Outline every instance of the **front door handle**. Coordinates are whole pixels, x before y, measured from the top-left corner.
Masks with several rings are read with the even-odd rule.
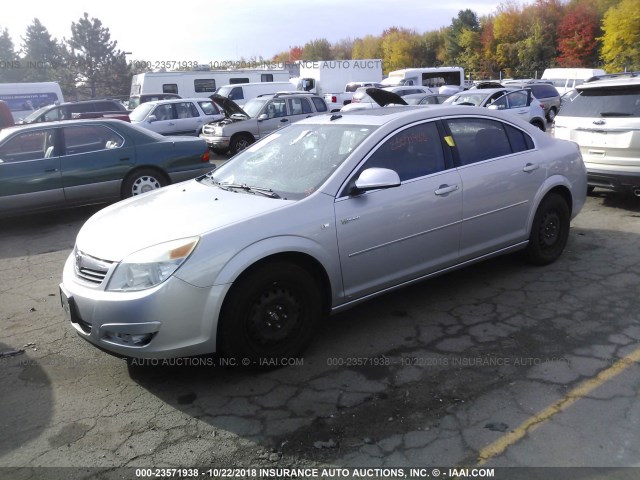
[[[285,118],[286,119],[281,119],[280,121],[281,123],[285,123],[289,121],[289,120]]]
[[[536,170],[539,169],[539,165],[535,165],[530,163],[527,163],[523,169],[523,171],[528,173]]]
[[[436,190],[434,191],[435,195],[445,195],[454,191],[458,190],[458,185],[450,185],[443,184]]]

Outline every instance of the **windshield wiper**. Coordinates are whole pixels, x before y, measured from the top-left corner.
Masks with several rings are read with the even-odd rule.
[[[240,189],[248,192],[261,194],[270,198],[278,199],[282,197],[271,189],[263,188],[264,187],[251,186],[244,184],[222,183],[214,181],[215,184],[221,188],[226,190],[235,189]]]

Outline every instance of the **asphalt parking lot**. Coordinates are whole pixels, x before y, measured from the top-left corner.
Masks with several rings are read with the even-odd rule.
[[[57,296],[62,267],[82,223],[101,207],[91,207],[0,221],[0,352],[24,349],[24,353],[0,358],[0,467],[268,467],[289,468],[316,465],[340,467],[521,466],[631,467],[640,465],[640,366],[640,326],[638,315],[640,300],[640,199],[596,192],[572,224],[569,243],[561,260],[547,267],[526,266],[517,255],[501,257],[384,296],[327,320],[305,357],[284,368],[261,372],[235,368],[222,368],[209,358],[140,364],[112,357],[83,341],[66,321]]]

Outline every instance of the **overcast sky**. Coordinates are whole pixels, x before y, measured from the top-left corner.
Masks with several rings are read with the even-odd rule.
[[[32,0],[27,3],[18,3],[15,8],[4,8],[0,20],[0,28],[7,28],[18,51],[27,27],[37,17],[53,37],[60,40],[71,37],[71,23],[81,18],[85,12],[110,29],[112,40],[118,41],[117,48],[130,53],[128,60],[220,62],[261,56],[268,59],[277,53],[318,38],[325,38],[332,43],[345,38],[358,38],[369,34],[380,35],[385,28],[395,26],[413,29],[421,33],[449,25],[460,10],[470,8],[480,16],[496,12],[502,0],[370,0],[363,2],[336,0],[278,0],[270,1],[246,0],[165,2],[157,3],[117,0],[95,2]],[[532,3],[525,0],[518,3]]]

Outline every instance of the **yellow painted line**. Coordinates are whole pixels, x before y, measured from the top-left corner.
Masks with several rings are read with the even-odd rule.
[[[562,398],[528,419],[508,434],[503,436],[480,451],[478,457],[478,465],[482,465],[490,459],[503,453],[506,449],[520,440],[543,423],[550,419],[555,415],[561,412],[594,390],[621,373],[630,366],[640,361],[640,348],[639,348],[621,359],[605,370],[570,391]]]

